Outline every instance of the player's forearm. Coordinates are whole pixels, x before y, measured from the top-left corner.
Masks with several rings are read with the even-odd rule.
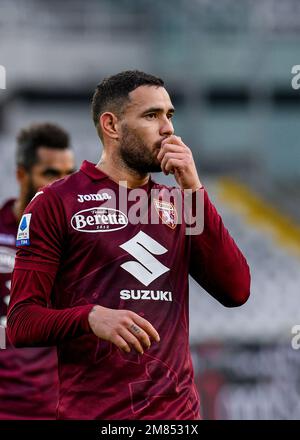
[[[246,260],[227,230],[224,225],[221,218],[205,192],[204,209],[204,229],[202,234],[191,237],[191,256],[190,273],[208,292],[224,305],[228,307],[238,306],[244,304],[247,300],[250,294],[250,271]]]
[[[65,309],[59,310],[48,308],[50,297],[55,276],[53,273],[43,271],[15,269],[12,277],[11,296],[8,313],[7,322],[7,330],[8,336],[12,343],[17,347],[26,346],[43,346],[54,345],[66,339],[77,337],[89,332],[88,315],[94,305],[86,305]]]
[[[90,332],[90,328],[88,322],[88,314],[94,305],[79,306],[72,308],[61,310],[48,309],[43,306],[34,304],[23,304],[21,303],[11,309],[8,315],[7,324],[7,328],[8,336],[13,345],[17,347],[34,346],[47,346],[54,345],[67,339],[74,338]]]

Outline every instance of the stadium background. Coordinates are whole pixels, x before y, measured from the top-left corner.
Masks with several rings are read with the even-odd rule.
[[[96,162],[100,153],[100,148],[90,115],[90,99],[96,84],[105,76],[127,69],[137,68],[164,77],[176,108],[175,130],[193,150],[201,178],[222,215],[226,225],[247,257],[252,273],[252,297],[241,309],[225,309],[191,281],[190,316],[190,335],[196,379],[201,398],[203,417],[210,419],[300,419],[300,351],[292,349],[292,327],[300,323],[300,185],[300,143],[299,139],[300,91],[291,88],[292,66],[300,63],[300,3],[296,0],[218,0],[175,0],[171,1],[127,0],[69,0],[61,1],[31,0],[0,0],[0,64],[6,67],[7,90],[0,90],[0,202],[16,194],[17,188],[14,177],[15,133],[28,122],[48,120],[59,123],[71,131],[78,166],[84,158]]]

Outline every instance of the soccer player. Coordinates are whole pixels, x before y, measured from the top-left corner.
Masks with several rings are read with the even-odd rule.
[[[5,328],[7,307],[10,296],[11,273],[13,269],[16,251],[15,240],[20,219],[25,208],[39,188],[74,171],[74,157],[69,145],[69,135],[58,126],[50,124],[37,124],[21,130],[17,138],[16,173],[19,186],[19,194],[17,199],[8,199],[0,209],[0,324]],[[16,349],[6,340],[6,349],[0,350],[0,419],[54,419],[58,395],[57,356],[54,348],[32,348]]]
[[[30,202],[20,223],[17,241],[19,245],[13,278],[8,324],[9,335],[16,346],[58,344],[60,392],[58,408],[58,419],[199,419],[199,398],[195,387],[189,345],[188,297],[188,273],[224,306],[232,307],[244,304],[249,295],[250,277],[247,262],[224,226],[200,181],[191,151],[174,132],[172,121],[174,108],[162,80],[146,73],[135,71],[126,71],[107,78],[98,85],[93,98],[92,110],[95,126],[105,148],[97,165],[84,161],[79,171],[48,186]],[[174,204],[167,200],[169,188],[153,181],[149,173],[154,171],[173,172],[181,193],[190,188],[192,199],[204,197],[204,231],[187,236],[185,221],[178,222],[179,213]],[[138,222],[132,220],[130,214],[134,210],[137,191],[147,195],[139,206],[144,218]],[[160,222],[145,221],[155,209],[159,212]],[[153,189],[159,190],[159,198],[154,200],[151,196]],[[128,203],[127,212],[124,206],[125,198]]]

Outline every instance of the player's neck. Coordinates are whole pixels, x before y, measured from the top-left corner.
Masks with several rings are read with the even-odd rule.
[[[126,181],[127,183],[126,187],[131,188],[136,188],[144,185],[148,182],[149,178],[149,173],[144,174],[140,174],[134,170],[132,170],[125,166],[121,161],[117,160],[110,159],[104,154],[103,154],[96,166],[99,169],[109,176],[112,180],[119,184],[122,184],[119,182]]]

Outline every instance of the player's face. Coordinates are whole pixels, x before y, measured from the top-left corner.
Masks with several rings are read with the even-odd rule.
[[[162,140],[174,133],[173,125],[171,119],[174,113],[174,109],[169,96],[165,88],[153,86],[141,86],[129,93],[130,101],[126,107],[121,122],[120,156],[128,167],[140,173],[157,172],[161,171],[160,163],[157,158]]]
[[[26,187],[26,198],[28,203],[38,190],[40,188],[72,173],[75,171],[75,161],[73,153],[70,149],[58,150],[45,147],[40,147],[37,152],[38,158],[38,162],[33,165],[24,183]]]

